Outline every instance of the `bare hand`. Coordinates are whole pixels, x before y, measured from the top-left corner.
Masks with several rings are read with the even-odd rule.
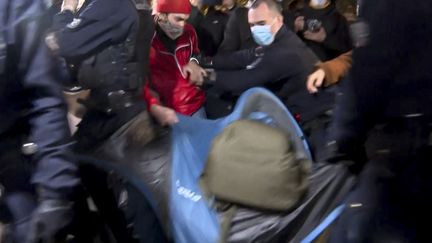
[[[204,79],[207,75],[205,70],[198,65],[195,61],[190,61],[188,64],[183,67],[183,75],[187,77],[188,75],[190,83],[194,84],[195,85],[200,86],[203,84],[204,80]]]
[[[199,3],[199,0],[190,0],[191,5],[195,7],[197,7]]]
[[[178,118],[175,111],[172,109],[159,105],[152,105],[150,109],[151,114],[155,117],[158,122],[163,126],[169,125],[170,126],[179,122]]]
[[[322,26],[318,32],[315,32],[305,31],[303,35],[305,39],[306,39],[320,43],[324,42],[324,41],[326,38],[327,37],[325,29]]]
[[[303,30],[304,28],[305,20],[304,16],[300,16],[296,18],[294,22],[294,29],[296,33]]]
[[[316,93],[318,92],[318,88],[322,86],[325,78],[325,73],[323,69],[318,69],[308,77],[307,84],[307,88],[310,93]]]
[[[76,11],[79,11],[84,4],[86,0],[78,0],[78,2],[77,6]]]
[[[45,42],[48,47],[52,52],[57,53],[59,50],[60,49],[57,38],[55,34],[56,33],[51,32],[50,34],[49,32],[45,38]]]
[[[78,6],[78,1],[80,0],[63,0],[62,6],[61,7],[61,11],[69,10],[70,11],[74,12],[76,11]]]

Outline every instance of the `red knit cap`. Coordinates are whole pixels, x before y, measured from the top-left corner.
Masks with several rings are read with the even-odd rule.
[[[156,7],[156,11],[159,13],[177,13],[190,14],[191,10],[191,5],[189,1],[190,0],[156,0],[157,2]]]

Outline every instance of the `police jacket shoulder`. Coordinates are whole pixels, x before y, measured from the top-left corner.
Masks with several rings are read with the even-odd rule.
[[[138,14],[135,7],[131,1],[115,0],[90,0],[88,3],[86,2],[82,9],[76,15],[69,11],[64,11],[57,14],[54,19],[54,27],[56,31],[56,35],[58,42],[60,55],[66,58],[84,58],[93,54],[111,45],[120,43],[126,39],[131,30],[136,30],[138,27]]]

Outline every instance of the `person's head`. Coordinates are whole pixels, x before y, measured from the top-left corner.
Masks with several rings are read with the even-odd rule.
[[[235,6],[236,3],[235,0],[223,0],[222,3],[223,6],[229,9],[230,9]]]
[[[283,9],[286,10],[294,12],[296,12],[302,9],[306,6],[305,0],[284,0],[283,3]]]
[[[198,7],[200,4],[200,0],[189,0],[191,5],[195,7]]]
[[[176,39],[183,34],[184,27],[190,15],[191,9],[191,5],[189,0],[157,0],[155,9],[157,18],[157,22],[160,27],[166,34],[166,35],[172,39]]]
[[[256,0],[251,6],[248,13],[248,20],[254,40],[260,45],[270,45],[274,40],[275,35],[280,29],[283,25],[283,19],[281,11],[282,11],[281,6],[273,0]]]
[[[310,0],[309,5],[311,7],[317,9],[321,9],[325,8],[331,4],[331,0]]]

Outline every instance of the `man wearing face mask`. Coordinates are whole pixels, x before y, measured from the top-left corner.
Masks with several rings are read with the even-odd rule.
[[[191,11],[191,6],[189,0],[158,0],[155,7],[156,15],[156,30],[151,44],[150,53],[150,80],[146,84],[144,88],[144,97],[148,105],[148,109],[161,125],[172,125],[178,121],[176,112],[186,115],[205,117],[205,112],[203,106],[205,99],[205,93],[188,82],[202,82],[203,78],[206,74],[204,70],[199,66],[198,61],[195,57],[199,54],[197,35],[193,27],[186,23]]]
[[[347,20],[336,10],[334,1],[328,0],[310,0],[306,6],[295,13],[296,17],[294,24],[294,31],[299,34],[303,41],[311,48],[321,61],[327,61],[333,59],[342,54],[351,50],[352,47]]]
[[[324,91],[314,96],[310,95],[305,86],[306,78],[313,69],[318,60],[311,50],[293,33],[284,26],[280,6],[272,0],[258,0],[249,8],[248,19],[254,40],[261,47],[231,53],[216,55],[208,65],[216,70],[204,83],[195,83],[199,85],[212,86],[219,91],[221,97],[227,94],[235,97],[242,92],[252,87],[263,86],[274,92],[286,105],[290,111],[297,115],[298,120],[304,125],[331,108],[333,104],[333,93]],[[230,99],[224,112],[229,112],[235,99]]]
[[[238,94],[250,88],[258,86],[263,86],[273,91],[287,104],[289,108],[298,111],[305,106],[301,104],[300,100],[294,97],[306,93],[305,83],[308,72],[312,71],[318,60],[311,50],[293,33],[284,26],[280,7],[274,0],[256,0],[249,10],[248,19],[254,41],[260,46],[257,48],[242,50],[231,53],[221,54],[217,55],[203,65],[215,69],[214,75],[211,75],[203,82],[195,84],[200,85],[211,85],[218,89],[224,93]],[[308,98],[304,101],[312,101],[316,99],[315,97]],[[307,111],[301,113],[308,117]]]

